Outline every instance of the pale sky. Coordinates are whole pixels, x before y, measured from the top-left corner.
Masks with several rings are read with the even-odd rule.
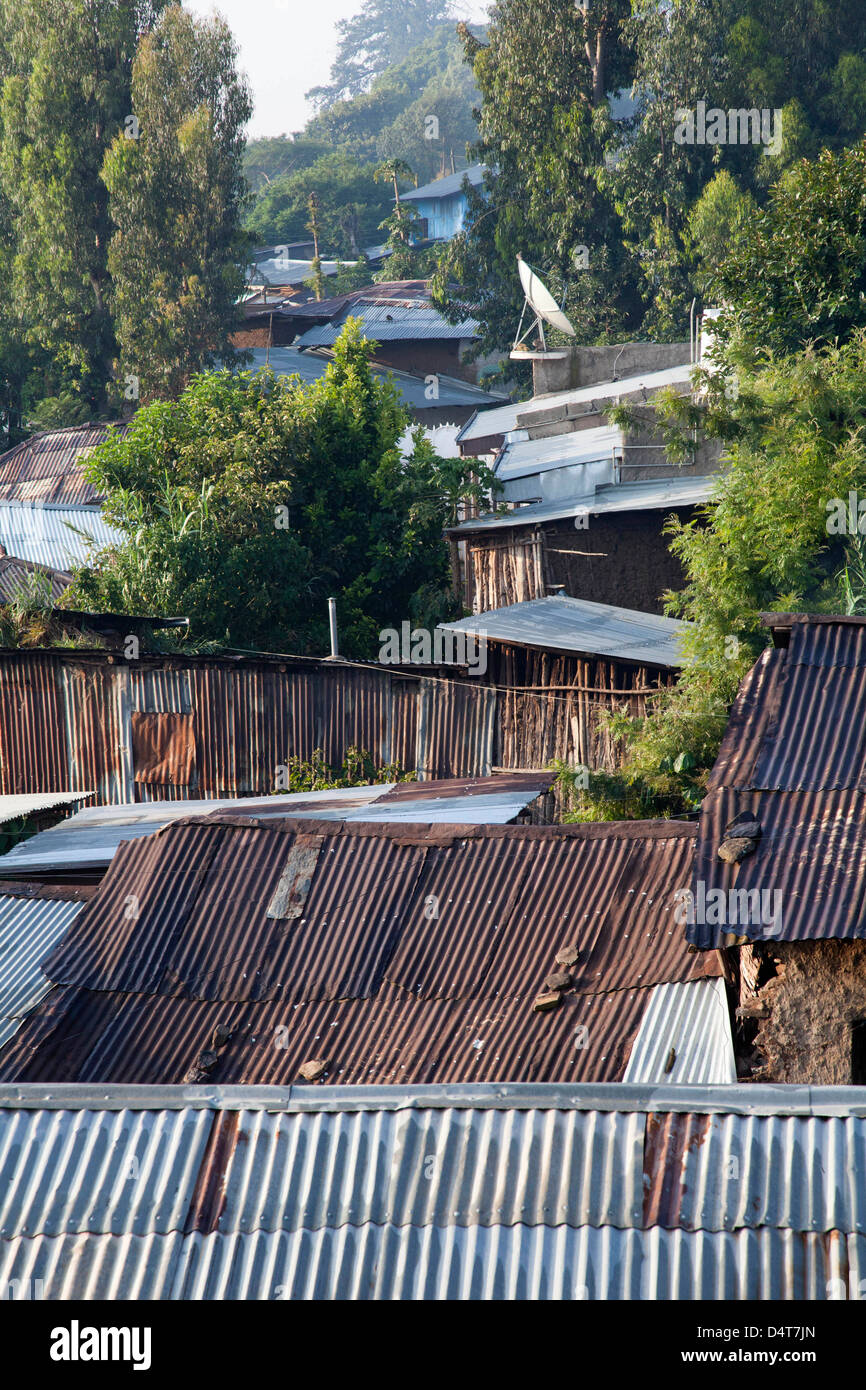
[[[306,91],[327,81],[336,49],[336,23],[360,11],[362,0],[183,0],[184,8],[197,15],[209,15],[216,9],[231,26],[240,49],[240,65],[250,80],[255,99],[255,111],[248,130],[249,138],[293,132],[302,129],[310,113],[303,96]],[[488,8],[487,0],[459,0],[455,7],[467,21],[482,21]]]

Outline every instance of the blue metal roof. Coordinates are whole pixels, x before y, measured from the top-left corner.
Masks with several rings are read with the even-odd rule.
[[[329,323],[312,327],[295,341],[297,347],[332,346],[337,341],[349,317],[360,320],[364,337],[377,342],[424,340],[462,340],[474,337],[478,329],[477,321],[470,318],[453,325],[427,302],[384,304],[380,303],[368,304],[361,301],[352,305],[337,319]]]
[[[438,397],[430,399],[428,385],[423,377],[417,377],[405,372],[373,367],[373,374],[379,379],[393,378],[405,405],[416,410],[447,407],[483,406],[496,404],[501,399],[470,383],[438,374]],[[312,383],[324,375],[331,361],[328,357],[300,351],[294,347],[252,348],[253,370],[260,370],[268,364],[277,376],[299,375],[306,383]]]
[[[401,195],[403,201],[435,200],[453,197],[461,192],[464,179],[467,178],[473,187],[479,187],[483,182],[487,171],[484,165],[478,164],[436,180]]]

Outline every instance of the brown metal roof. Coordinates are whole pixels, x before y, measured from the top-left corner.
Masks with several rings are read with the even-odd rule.
[[[42,968],[58,987],[27,1020],[0,1057],[0,1080],[182,1082],[220,1024],[233,1032],[207,1072],[209,1081],[291,1083],[304,1060],[327,1059],[329,1080],[346,1083],[493,1080],[619,1080],[654,983],[720,975],[718,955],[688,955],[682,933],[671,929],[672,894],[688,882],[695,826],[665,822],[557,827],[339,824],[332,821],[272,822],[224,814],[178,822],[154,836],[123,845],[98,891]],[[561,947],[577,943],[581,951],[574,988],[551,1014],[532,1011]]]
[[[0,602],[11,602],[21,592],[22,588],[27,587],[35,574],[42,574],[47,579],[51,598],[56,602],[69,587],[72,577],[70,573],[40,565],[0,552]]]
[[[32,436],[0,456],[0,500],[75,505],[90,505],[101,500],[98,493],[84,478],[81,462],[96,446],[104,441],[112,430],[124,432],[128,429],[127,421],[113,424],[88,424],[49,431]]]
[[[702,947],[715,946],[726,934],[753,939],[801,940],[866,937],[864,846],[866,823],[866,625],[843,618],[767,614],[780,646],[764,652],[741,685],[702,807],[692,893],[759,891],[779,894],[780,918],[772,923],[731,919],[732,901],[724,924],[715,921],[689,924],[689,940]],[[742,812],[754,817],[763,829],[754,852],[734,865],[719,861],[718,850],[729,826]]]

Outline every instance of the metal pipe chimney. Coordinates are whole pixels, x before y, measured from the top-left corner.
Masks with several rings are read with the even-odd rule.
[[[336,604],[336,598],[330,596],[328,599],[330,632],[331,658],[335,658],[339,656],[337,619]]]

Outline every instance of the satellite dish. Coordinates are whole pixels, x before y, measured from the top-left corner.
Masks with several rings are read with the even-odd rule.
[[[520,277],[527,304],[535,311],[536,315],[569,337],[575,337],[575,330],[569,319],[559,307],[550,292],[528,264],[518,254],[518,265]]]
[[[525,302],[512,351],[512,358],[541,357],[565,357],[565,351],[548,351],[544,331],[544,322],[570,337],[576,336],[575,329],[544,284],[518,253],[518,266]],[[541,353],[529,353],[524,341],[533,331],[540,338],[542,349]],[[526,331],[522,331],[527,310],[531,310],[534,317]]]

